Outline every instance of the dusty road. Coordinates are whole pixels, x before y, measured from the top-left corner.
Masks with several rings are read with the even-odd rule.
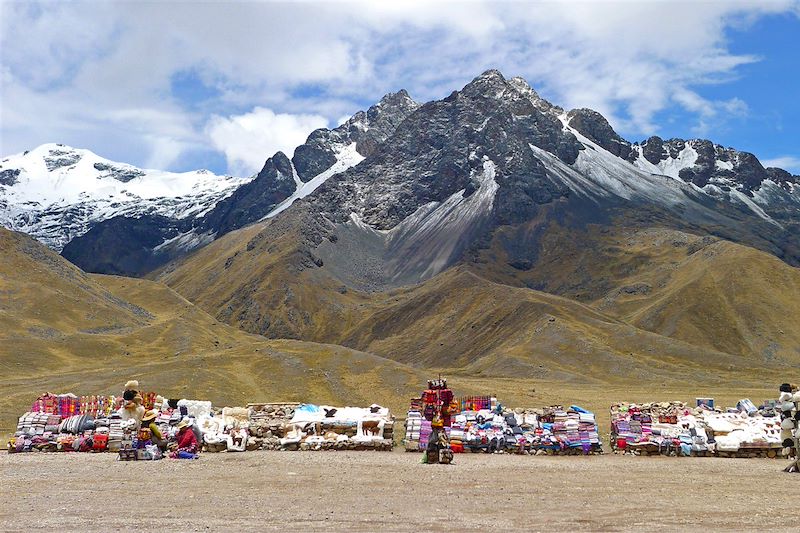
[[[467,531],[656,530],[783,530],[796,527],[800,517],[790,497],[800,478],[782,472],[784,460],[599,456],[595,457],[537,457],[498,455],[456,455],[457,463],[450,466],[420,464],[421,455],[401,453],[355,452],[255,452],[243,454],[205,454],[199,461],[118,462],[112,454],[0,454],[0,522],[2,530],[15,531],[35,529],[99,531],[158,530],[164,531],[247,530]]]

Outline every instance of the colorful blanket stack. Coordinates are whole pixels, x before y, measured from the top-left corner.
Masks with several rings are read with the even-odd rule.
[[[118,408],[117,403],[117,399],[115,396],[95,395],[91,395],[87,396],[81,396],[80,401],[79,414],[89,414],[98,417],[108,417],[112,412]]]
[[[497,398],[490,396],[463,396],[458,399],[458,403],[461,411],[470,411],[493,410],[497,407]]]
[[[73,394],[62,394],[58,396],[58,414],[63,417],[70,417],[80,413],[80,399]]]
[[[558,405],[544,409],[541,418],[543,429],[548,430],[552,433],[552,439],[548,439],[557,442],[562,449],[568,448],[579,449],[584,453],[588,453],[592,451],[598,451],[601,447],[598,431],[594,414],[574,405],[567,410]],[[543,433],[544,438],[548,436]]]
[[[109,451],[115,452],[120,450],[125,434],[122,428],[122,421],[120,417],[116,417],[108,419],[108,441],[107,446]]]
[[[453,416],[451,425],[444,428],[450,438],[451,449],[456,453],[465,452],[560,453],[578,454],[603,453],[594,414],[575,406],[565,409],[559,406],[536,410],[530,409],[503,409],[492,396],[473,396],[460,398],[458,402],[467,405],[494,405],[494,409],[464,410]],[[425,449],[430,433],[430,422],[421,418],[417,411],[409,411],[406,426],[406,450],[413,451]]]
[[[423,419],[420,423],[419,438],[419,450],[425,450],[429,442],[430,436],[432,432],[431,421]]]
[[[32,412],[37,412],[55,414],[64,417],[72,416],[76,414],[80,414],[80,399],[76,396],[72,394],[63,394],[57,395],[50,393],[45,393],[34,401],[30,410]]]

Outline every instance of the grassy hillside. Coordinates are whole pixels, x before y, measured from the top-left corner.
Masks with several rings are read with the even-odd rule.
[[[498,241],[516,236],[519,229],[505,229],[471,266],[480,275],[501,283],[532,287],[580,301],[603,313],[645,330],[690,343],[696,347],[746,357],[755,365],[776,363],[795,364],[800,361],[800,331],[796,326],[800,310],[800,269],[788,265],[768,253],[708,236],[702,237],[682,232],[657,228],[609,228],[591,227],[577,231],[554,226],[542,233],[541,244],[529,269],[520,270],[509,267]]]
[[[578,403],[598,412],[603,425],[609,403],[621,400],[674,399],[690,400],[696,395],[711,395],[728,404],[748,395],[758,401],[772,396],[773,386],[793,371],[779,358],[767,362],[638,329],[634,322],[657,316],[658,306],[646,307],[629,293],[585,303],[547,293],[487,281],[463,265],[419,285],[375,294],[349,290],[310,262],[306,242],[282,228],[276,240],[262,224],[229,235],[168,270],[161,276],[214,312],[215,317],[159,282],[118,277],[86,275],[28,237],[0,230],[0,366],[4,371],[0,380],[0,433],[10,432],[17,417],[40,392],[118,393],[126,379],[138,378],[143,387],[169,396],[207,398],[221,406],[256,400],[284,400],[358,404],[381,403],[402,414],[410,396],[418,394],[427,377],[442,371],[459,394],[494,393],[509,405],[533,406]],[[218,316],[244,328],[264,323],[263,317],[321,343],[267,339],[224,323]],[[666,284],[662,296],[678,298],[680,284]]]
[[[800,271],[765,253],[721,240],[707,246],[683,260],[672,270],[662,275],[652,274],[638,276],[640,283],[649,283],[655,288],[648,298],[626,295],[615,302],[615,313],[641,328],[706,347],[749,357],[764,364],[780,361],[796,364],[800,359],[800,330],[797,326],[800,315]]]
[[[0,368],[4,369],[0,378],[0,433],[8,432],[37,395],[43,392],[119,393],[126,379],[138,378],[144,388],[170,396],[209,398],[217,404],[241,404],[246,401],[281,400],[361,404],[382,401],[399,409],[424,378],[424,373],[381,357],[340,347],[306,342],[271,340],[224,325],[165,286],[151,281],[107,276],[88,276],[28,237],[0,229],[0,274]]]
[[[555,231],[543,240],[545,248],[534,267],[524,271],[510,267],[503,258],[483,256],[414,286],[380,292],[363,292],[347,287],[321,266],[307,260],[313,256],[313,247],[298,229],[298,221],[282,218],[225,236],[162,274],[159,278],[218,318],[249,331],[347,346],[420,368],[460,369],[476,375],[590,382],[686,382],[686,375],[697,381],[725,376],[733,378],[785,371],[792,360],[777,358],[767,362],[747,351],[726,351],[726,344],[700,343],[690,336],[683,337],[670,330],[654,328],[633,316],[639,304],[626,307],[637,293],[637,275],[668,276],[687,258],[715,241],[680,233],[656,230],[587,233],[575,244],[555,245]],[[586,294],[568,298],[524,287],[530,285],[570,294],[569,279],[578,279]],[[736,325],[732,321],[707,334],[725,336],[725,329]],[[652,300],[654,280],[641,302]],[[779,327],[791,319],[777,316],[772,318]],[[797,270],[778,262],[787,273]],[[594,248],[579,246],[594,241]]]

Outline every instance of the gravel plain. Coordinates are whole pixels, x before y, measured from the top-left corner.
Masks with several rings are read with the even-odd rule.
[[[251,452],[242,454],[205,454],[197,461],[119,462],[113,454],[0,454],[0,525],[4,531],[36,530],[127,531],[283,530],[302,531],[525,531],[736,530],[792,529],[799,523],[800,513],[780,494],[800,480],[782,472],[783,460],[614,456],[564,457],[471,454],[457,455],[455,465],[421,465],[421,455],[396,452]]]

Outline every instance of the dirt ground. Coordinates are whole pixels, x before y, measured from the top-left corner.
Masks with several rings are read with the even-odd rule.
[[[423,465],[419,454],[367,452],[253,452],[242,454],[205,454],[198,461],[118,462],[113,454],[0,454],[0,528],[6,532],[35,529],[96,531],[129,530],[194,531],[216,530],[373,531],[533,531],[592,530],[597,531],[658,530],[784,530],[797,524],[799,516],[780,488],[796,486],[796,478],[782,472],[784,460],[615,456],[549,457],[471,454],[457,455],[454,466]]]

